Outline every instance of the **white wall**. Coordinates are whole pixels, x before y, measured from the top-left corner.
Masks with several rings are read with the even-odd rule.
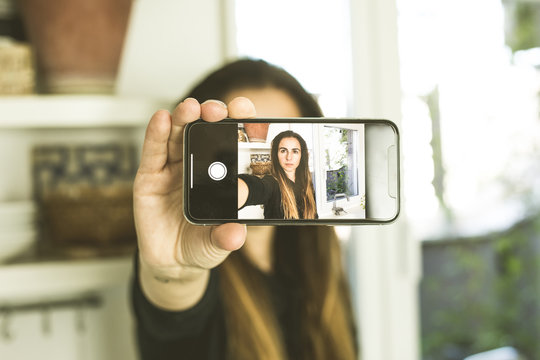
[[[176,100],[201,76],[209,70],[219,65],[224,60],[226,38],[224,28],[222,0],[200,0],[196,1],[182,0],[135,0],[117,82],[117,93],[121,95],[138,95]]]

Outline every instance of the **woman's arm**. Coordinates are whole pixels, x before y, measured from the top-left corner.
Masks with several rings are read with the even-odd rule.
[[[248,186],[244,180],[242,180],[239,176],[238,181],[238,209],[242,208],[245,204],[248,198],[249,194],[249,190]]]
[[[239,174],[238,179],[238,201],[239,209],[245,206],[266,204],[272,197],[279,193],[277,182],[272,176],[268,175],[264,176],[262,179],[255,175],[243,174]]]

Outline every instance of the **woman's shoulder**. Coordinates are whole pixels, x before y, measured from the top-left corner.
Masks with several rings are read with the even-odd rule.
[[[248,185],[256,183],[261,183],[265,185],[278,185],[277,179],[272,175],[271,174],[267,174],[261,177],[261,176],[254,175],[250,174],[239,174],[238,177],[245,181]]]
[[[269,174],[265,174],[261,179],[264,181],[272,181],[277,183],[277,180],[273,175]]]
[[[260,179],[263,181],[263,182],[272,186],[276,186],[279,187],[278,181],[277,180],[273,175],[269,174],[265,175]]]

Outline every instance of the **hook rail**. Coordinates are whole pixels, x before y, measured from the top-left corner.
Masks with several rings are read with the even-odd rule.
[[[0,337],[8,341],[14,338],[11,328],[11,324],[12,318],[15,313],[28,312],[42,312],[42,321],[41,325],[43,334],[48,336],[52,331],[50,312],[56,309],[65,308],[72,308],[77,310],[75,320],[76,328],[79,333],[83,333],[86,329],[83,311],[86,308],[99,308],[102,304],[102,298],[96,295],[90,295],[82,297],[70,299],[18,304],[0,305]]]

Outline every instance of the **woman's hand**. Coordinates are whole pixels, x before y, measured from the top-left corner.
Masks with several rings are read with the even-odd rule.
[[[200,104],[194,99],[188,98],[177,106],[172,115],[163,110],[156,112],[152,117],[146,130],[141,161],[134,183],[134,208],[135,222],[138,238],[141,285],[146,296],[158,306],[172,310],[180,310],[194,305],[200,298],[205,290],[210,269],[221,263],[231,251],[239,249],[245,243],[246,229],[244,225],[231,223],[213,227],[192,225],[185,219],[183,211],[183,133],[185,125],[200,118],[206,121],[213,122],[229,117],[234,118],[248,118],[256,116],[253,104],[247,98],[235,98],[227,105],[217,101],[210,101]]]

